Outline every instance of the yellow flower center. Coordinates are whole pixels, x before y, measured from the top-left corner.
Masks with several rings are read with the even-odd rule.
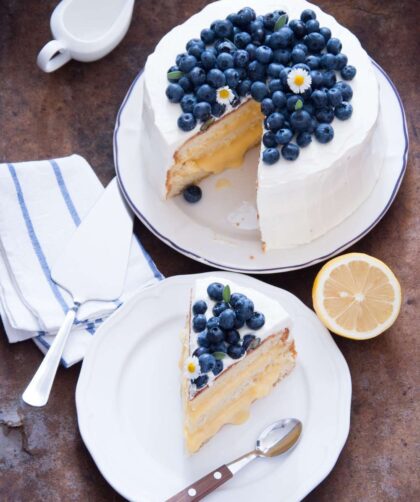
[[[222,99],[228,99],[229,97],[229,90],[225,89],[221,89],[219,92],[219,97]]]
[[[188,362],[187,368],[188,372],[193,373],[194,373],[194,372],[196,368],[196,367],[195,363],[191,362],[189,364]]]
[[[304,76],[300,75],[296,75],[294,78],[294,81],[295,85],[299,86],[303,85],[304,81]]]

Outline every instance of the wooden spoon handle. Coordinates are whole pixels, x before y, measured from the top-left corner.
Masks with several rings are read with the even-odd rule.
[[[226,465],[222,465],[222,466],[198,480],[165,502],[195,502],[201,500],[210,493],[233,477],[232,473]]]

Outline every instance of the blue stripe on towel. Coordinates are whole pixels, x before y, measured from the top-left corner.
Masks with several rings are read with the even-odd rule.
[[[45,333],[43,331],[39,331],[41,332],[38,332],[38,336],[36,338],[39,343],[45,348],[46,348],[48,351],[51,345],[44,339],[44,337]],[[63,367],[68,368],[69,368],[69,364],[65,361],[63,357],[60,358],[60,363]]]
[[[50,269],[38,239],[26,205],[21,186],[15,169],[13,164],[8,164],[9,171],[14,183],[17,197],[28,234],[42,270],[46,279],[49,284],[52,291],[63,310],[66,314],[69,308],[64,299],[56,283],[52,282]]]
[[[137,236],[133,233],[134,237],[140,248],[146,260],[156,279],[160,280],[164,279],[164,277],[158,269],[150,256],[144,248],[141,243]]]
[[[52,167],[58,183],[61,192],[64,200],[71,216],[75,225],[78,227],[81,221],[78,213],[76,209],[69,193],[66,185],[60,168],[58,164],[55,160],[49,160]]]

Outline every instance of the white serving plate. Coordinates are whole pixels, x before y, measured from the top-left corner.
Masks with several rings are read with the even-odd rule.
[[[269,423],[284,417],[296,417],[303,422],[303,438],[291,453],[279,458],[259,460],[210,496],[207,500],[253,502],[263,497],[264,502],[291,502],[300,500],[321,482],[333,468],[347,438],[349,430],[351,395],[351,380],[348,366],[329,333],[311,310],[290,293],[247,276],[218,271],[217,276],[228,278],[243,286],[257,289],[281,302],[294,320],[293,330],[298,354],[296,369],[276,387],[271,394],[253,404],[250,419],[240,426],[227,425],[194,455],[190,456],[185,452],[183,443],[179,361],[181,345],[180,334],[184,326],[194,275],[172,277],[144,290],[122,307],[97,331],[84,360],[76,391],[77,413],[81,435],[99,469],[110,484],[126,499],[145,502],[163,501],[213,469],[252,449],[259,434]]]
[[[384,153],[385,161],[378,181],[370,196],[351,216],[319,238],[310,243],[290,249],[262,252],[256,217],[255,185],[258,150],[254,149],[247,154],[242,169],[231,169],[200,183],[205,195],[198,205],[189,204],[180,196],[163,201],[149,181],[146,170],[154,168],[147,156],[141,154],[148,149],[142,146],[142,88],[143,84],[141,74],[135,79],[119,110],[114,133],[114,156],[115,166],[121,189],[134,212],[145,225],[165,243],[189,257],[217,268],[254,274],[280,272],[307,267],[327,259],[341,252],[362,238],[380,221],[394,200],[405,173],[408,149],[408,137],[404,111],[401,100],[394,85],[382,68],[373,61],[380,87],[380,114],[375,137]],[[230,188],[218,189],[216,185],[219,179],[228,180]]]

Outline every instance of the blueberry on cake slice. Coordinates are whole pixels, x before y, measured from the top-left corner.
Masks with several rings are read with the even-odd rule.
[[[184,432],[187,450],[193,454],[225,424],[239,424],[248,419],[251,402],[269,394],[275,384],[289,373],[295,365],[296,352],[293,338],[290,332],[291,321],[289,315],[278,302],[255,290],[237,285],[230,281],[213,277],[197,279],[191,295],[191,303],[183,343],[181,363],[182,371],[182,396],[184,412]]]

